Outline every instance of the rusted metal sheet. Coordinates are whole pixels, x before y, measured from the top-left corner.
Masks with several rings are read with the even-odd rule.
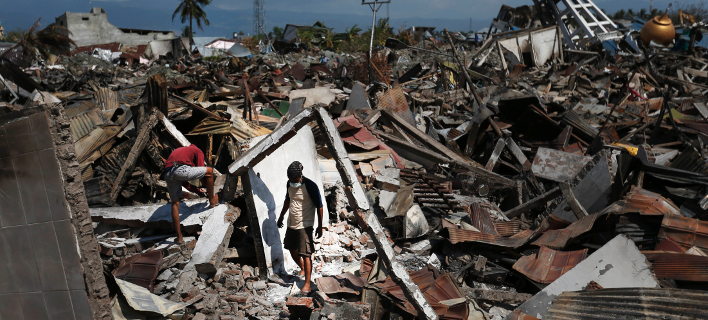
[[[704,251],[708,251],[708,222],[690,218],[679,215],[665,215],[661,225],[662,225],[659,235],[660,239],[668,238],[679,244],[683,247],[687,249],[695,246]]]
[[[598,133],[598,129],[584,121],[575,111],[571,110],[562,115],[561,122],[572,127],[573,127],[573,134],[578,136],[583,139],[585,139],[587,143],[591,142]]]
[[[342,285],[338,279],[334,277],[321,277],[314,280],[316,284],[318,289],[326,294],[337,294],[342,293],[349,294],[353,294],[357,295],[362,292],[352,289],[345,285]]]
[[[313,64],[311,65],[310,66],[310,71],[315,71],[324,73],[330,76],[334,77],[336,75],[324,64]]]
[[[617,288],[574,292],[568,291],[556,297],[548,312],[543,316],[543,320],[562,320],[585,319],[613,320],[620,319],[704,319],[708,313],[708,293],[704,291],[664,288]]]
[[[546,148],[538,148],[538,149],[531,168],[533,173],[538,177],[558,182],[564,182],[570,180],[579,173],[588,162],[592,160],[592,157],[585,156]]]
[[[676,280],[703,282],[708,282],[708,257],[684,253],[662,252],[643,252],[644,254],[651,263],[652,269],[657,278],[664,278]]]
[[[521,231],[521,222],[517,220],[509,221],[495,222],[494,224],[496,229],[500,236],[509,237],[514,235]]]
[[[384,143],[376,136],[354,116],[349,116],[336,119],[334,121],[340,133],[342,139],[345,143],[359,147],[368,150],[389,150],[397,165],[403,163],[402,158],[392,149]]]
[[[474,227],[482,232],[484,232],[492,235],[499,236],[499,234],[496,229],[493,221],[488,211],[477,203],[472,203],[470,206],[470,218]]]
[[[154,281],[158,274],[163,255],[161,250],[155,250],[144,253],[136,254],[122,260],[118,268],[113,271],[113,275],[118,279],[124,280],[147,289],[153,292]]]
[[[515,311],[510,314],[508,319],[511,320],[539,320],[539,318],[534,317],[524,313],[521,310],[517,309]]]
[[[549,284],[571,269],[587,257],[588,249],[573,251],[566,251],[566,252],[554,250],[547,247],[541,247],[538,253],[534,255],[523,256],[513,265],[513,269],[523,274],[533,281],[544,284]]]
[[[660,242],[656,247],[655,250],[658,251],[663,251],[674,252],[683,253],[687,251],[687,249],[683,247],[679,244],[672,240],[668,238],[666,238]]]
[[[403,90],[399,87],[395,87],[397,88],[390,89],[380,96],[377,105],[377,109],[386,109],[391,111],[397,114],[405,120],[412,125],[415,125],[415,120],[406,100]]]
[[[538,240],[531,243],[538,246],[545,246],[557,250],[562,249],[573,240],[585,233],[591,230],[594,225],[596,220],[602,215],[604,216],[604,213],[597,213],[585,217],[579,220],[574,222],[564,229],[546,231]]]
[[[116,109],[120,107],[118,93],[114,91],[109,88],[99,88],[99,90],[94,93],[97,105],[103,110],[111,110]]]
[[[517,248],[526,244],[535,233],[534,230],[527,229],[511,237],[507,238],[486,233],[452,228],[447,228],[448,236],[449,241],[453,244],[470,242],[475,243],[480,243],[504,247]]]
[[[656,193],[633,186],[632,188],[622,200],[609,207],[611,212],[617,214],[633,212],[637,212],[643,215],[680,215],[680,209],[670,200]]]
[[[682,152],[674,158],[669,167],[689,171],[695,172],[703,174],[708,174],[708,165],[701,154],[697,150],[693,148],[689,148]],[[705,128],[706,132],[708,132],[708,124],[702,123],[701,125]]]
[[[471,298],[476,300],[480,300],[496,302],[502,302],[508,304],[514,305],[518,305],[526,301],[532,297],[532,295],[527,293],[521,293],[502,290],[484,289],[477,289],[468,287],[464,287],[460,290],[467,296]]]

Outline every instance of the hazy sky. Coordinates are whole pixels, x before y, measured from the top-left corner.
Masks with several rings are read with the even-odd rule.
[[[88,12],[91,7],[102,7],[108,14],[109,21],[119,27],[142,29],[167,30],[179,31],[182,25],[177,19],[172,23],[171,15],[178,4],[177,0],[7,0],[0,0],[0,21],[7,30],[29,27],[40,16],[44,25],[54,22],[54,18],[66,12]],[[486,0],[393,0],[388,9],[393,27],[398,28],[403,24],[445,27],[455,30],[468,30],[472,18],[472,28],[476,30],[488,26],[492,18],[496,16],[502,3],[510,6],[533,5],[533,0],[510,0],[506,1]],[[275,26],[284,27],[286,23],[297,24],[310,24],[319,19],[339,31],[354,24],[365,29],[371,24],[371,10],[356,0],[265,0],[267,25],[269,31]],[[211,26],[205,27],[204,31],[196,30],[198,35],[213,36],[226,36],[234,31],[252,32],[252,13],[253,1],[243,0],[213,0],[212,4],[206,7],[207,14],[211,22]],[[638,11],[641,7],[649,8],[649,1],[637,0],[628,1],[606,0],[597,0],[595,4],[611,13],[621,8],[632,8]],[[670,1],[656,0],[653,5],[660,9],[665,8]],[[379,12],[379,17],[385,17],[387,12],[385,4]],[[681,3],[699,2],[701,0],[689,0]]]

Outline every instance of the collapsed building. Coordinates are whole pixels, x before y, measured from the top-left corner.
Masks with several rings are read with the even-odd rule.
[[[11,59],[0,58],[0,305],[0,319],[374,319],[551,319],[702,318],[706,315],[708,175],[706,161],[708,66],[706,49],[698,45],[703,23],[671,24],[673,39],[666,41],[666,16],[659,16],[635,30],[599,21],[566,23],[572,9],[549,20],[549,3],[539,2],[533,7],[503,7],[482,44],[472,47],[466,36],[416,26],[420,44],[390,41],[372,57],[370,71],[364,54],[354,53],[340,63],[320,60],[312,51],[248,55],[231,41],[215,38],[196,39],[194,52],[183,39],[166,39],[139,46],[105,43],[88,45],[145,61],[128,65],[79,52],[58,59],[55,64],[20,68]],[[283,243],[286,230],[275,222],[285,199],[286,168],[293,160],[304,164],[303,172],[324,196],[323,236],[315,240],[312,294],[305,295],[298,268]],[[206,165],[214,168],[220,204],[212,208],[200,189],[184,189],[179,212],[184,242],[177,244],[163,167],[172,150],[193,144],[204,152]],[[561,2],[571,8],[596,9],[593,3]],[[215,50],[233,52],[214,61],[203,59]],[[150,50],[173,50],[181,54],[150,54]],[[605,28],[581,29],[584,22]]]

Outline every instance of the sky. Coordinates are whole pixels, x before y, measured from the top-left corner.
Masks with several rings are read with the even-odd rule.
[[[0,0],[0,23],[6,31],[18,28],[28,28],[41,16],[44,27],[66,12],[89,12],[92,7],[101,7],[107,12],[109,22],[119,27],[126,28],[160,30],[172,30],[179,34],[183,25],[178,17],[172,22],[172,14],[178,5],[179,0]],[[389,14],[391,26],[398,30],[401,26],[433,26],[458,31],[477,30],[488,27],[492,19],[497,15],[502,3],[510,6],[533,5],[533,0],[506,0],[502,2],[495,0],[392,0],[388,7],[384,4],[376,17],[385,17]],[[271,31],[274,26],[284,27],[287,23],[312,25],[318,19],[339,33],[356,24],[363,29],[369,28],[372,21],[371,9],[357,0],[264,0],[266,11],[266,30]],[[253,0],[214,0],[205,9],[211,24],[202,30],[194,28],[198,36],[213,36],[228,37],[234,32],[240,31],[253,34]],[[642,8],[649,8],[649,0],[597,0],[595,4],[611,13],[623,8],[631,8],[637,11]],[[653,6],[660,9],[666,8],[670,0],[654,0]],[[701,0],[688,0],[681,3],[695,3]]]

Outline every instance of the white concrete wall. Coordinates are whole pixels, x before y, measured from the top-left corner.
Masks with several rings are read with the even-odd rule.
[[[286,172],[289,164],[294,161],[300,161],[304,166],[303,175],[317,183],[323,202],[323,227],[328,225],[328,210],[324,195],[320,170],[313,133],[310,126],[305,126],[291,139],[247,172],[250,180],[259,223],[261,227],[261,232],[269,275],[273,273],[281,273],[287,271],[293,272],[297,268],[288,251],[283,248],[283,241],[287,226],[288,212],[284,218],[284,227],[279,229],[277,223],[286,195],[286,185],[288,180]],[[252,146],[267,136],[261,136],[253,139]],[[319,225],[316,218],[315,228]]]
[[[67,28],[70,32],[69,37],[76,42],[77,46],[84,46],[117,42],[127,45],[147,45],[151,41],[172,39],[176,37],[173,31],[157,32],[152,32],[144,35],[136,33],[127,33],[117,27],[109,22],[106,13],[101,10],[92,10],[92,12],[86,13],[77,13],[67,12],[61,16],[56,18],[56,23]]]

